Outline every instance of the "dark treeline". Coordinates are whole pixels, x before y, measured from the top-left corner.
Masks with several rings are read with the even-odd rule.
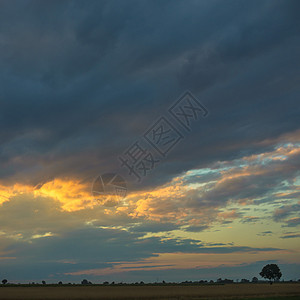
[[[225,279],[219,278],[215,281],[211,280],[187,281],[179,282],[181,283],[175,282],[165,282],[164,280],[160,282],[148,283],[144,283],[143,281],[132,283],[122,283],[124,282],[115,283],[114,281],[110,282],[106,281],[102,283],[93,283],[86,279],[82,279],[81,284],[71,283],[64,283],[60,280],[57,284],[53,283],[47,284],[45,280],[40,283],[30,282],[27,284],[23,284],[19,283],[17,284],[9,283],[7,279],[2,279],[2,286],[9,286],[13,285],[26,286],[41,286],[50,285],[54,286],[77,285],[75,286],[82,285],[107,285],[111,286],[130,285],[195,285],[204,284],[202,285],[209,284],[227,284],[238,283],[242,284],[247,283],[264,283],[268,282],[271,284],[276,282],[279,283],[285,282],[284,280],[280,281],[282,274],[277,264],[268,264],[263,267],[261,272],[258,274],[265,280],[260,280],[256,277],[253,277],[251,281],[248,279],[244,278],[240,280]],[[290,280],[286,282],[300,282],[300,279],[296,280]]]
[[[142,281],[133,283],[120,282],[116,282],[112,281],[112,282],[105,281],[101,283],[93,283],[85,279],[80,283],[63,283],[61,280],[57,283],[46,283],[46,281],[39,282],[19,283],[10,283],[6,280],[3,280],[0,287],[15,286],[93,286],[110,286],[131,285],[129,286],[136,285],[184,285],[213,285],[236,284],[242,284],[249,283],[254,284],[269,283],[269,280],[259,280],[255,277],[253,277],[252,280],[244,279],[239,280],[239,279],[234,280],[225,278],[225,279],[220,278],[216,280],[205,280],[193,281],[171,282],[162,281],[160,282],[146,282]],[[282,280],[275,281],[275,283],[300,283],[300,279],[296,280],[290,280],[286,281]]]

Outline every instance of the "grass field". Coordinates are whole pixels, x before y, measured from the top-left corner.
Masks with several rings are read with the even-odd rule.
[[[300,299],[300,283],[280,283],[271,285],[267,284],[236,284],[214,285],[190,286],[107,286],[56,286],[2,287],[0,289],[0,300],[9,299],[23,300],[60,299],[60,300],[83,299],[90,300],[95,299],[182,299],[239,299],[266,299],[273,300],[281,299],[292,300]]]

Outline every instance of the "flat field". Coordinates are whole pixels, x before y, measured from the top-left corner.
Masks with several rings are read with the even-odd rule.
[[[181,299],[179,300],[188,299],[280,299],[300,299],[300,283],[278,283],[273,285],[265,284],[236,284],[214,285],[184,286],[177,285],[155,286],[146,285],[142,286],[30,286],[26,287],[22,286],[12,286],[0,287],[0,300],[45,300],[43,299],[52,300],[56,299],[63,300],[76,300],[116,299]]]

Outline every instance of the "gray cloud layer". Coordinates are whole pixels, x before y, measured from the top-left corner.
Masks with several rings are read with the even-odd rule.
[[[1,114],[0,159],[2,167],[0,173],[2,180],[17,180],[36,184],[60,176],[74,176],[86,179],[105,171],[118,168],[117,157],[140,136],[155,119],[186,89],[191,90],[210,110],[209,118],[194,125],[192,134],[187,137],[186,144],[178,146],[169,157],[164,168],[157,168],[154,175],[144,184],[156,184],[181,171],[219,159],[223,159],[253,151],[263,151],[257,142],[298,128],[299,65],[298,61],[299,37],[299,19],[296,14],[298,1],[232,1],[225,3],[218,1],[191,2],[187,5],[184,1],[100,1],[53,1],[46,3],[35,1],[23,1],[14,6],[8,1],[2,1],[0,13],[0,40]]]

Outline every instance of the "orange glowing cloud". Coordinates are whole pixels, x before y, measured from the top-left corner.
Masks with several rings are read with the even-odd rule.
[[[13,197],[23,194],[31,194],[34,198],[39,196],[51,198],[61,203],[62,210],[69,211],[74,211],[89,207],[95,206],[95,201],[90,191],[89,190],[89,186],[80,182],[79,180],[71,180],[55,179],[52,181],[50,181],[37,188],[33,186],[18,184],[12,186],[8,186],[0,185],[0,204],[6,201],[8,201]]]
[[[33,191],[35,196],[40,196],[49,197],[59,201],[62,205],[62,209],[68,211],[74,211],[89,207],[93,207],[95,204],[94,198],[89,190],[89,186],[80,182],[79,180],[69,180],[55,179],[51,181],[44,184],[39,188]]]
[[[218,216],[219,218],[227,220],[228,219],[232,220],[237,218],[241,215],[235,210],[230,210],[232,211],[227,211],[218,213]]]
[[[33,187],[27,185],[17,184],[12,185],[14,186],[9,186],[1,185],[0,183],[0,206],[3,202],[8,201],[9,201],[10,198],[17,195],[27,193],[32,193],[33,191]]]

